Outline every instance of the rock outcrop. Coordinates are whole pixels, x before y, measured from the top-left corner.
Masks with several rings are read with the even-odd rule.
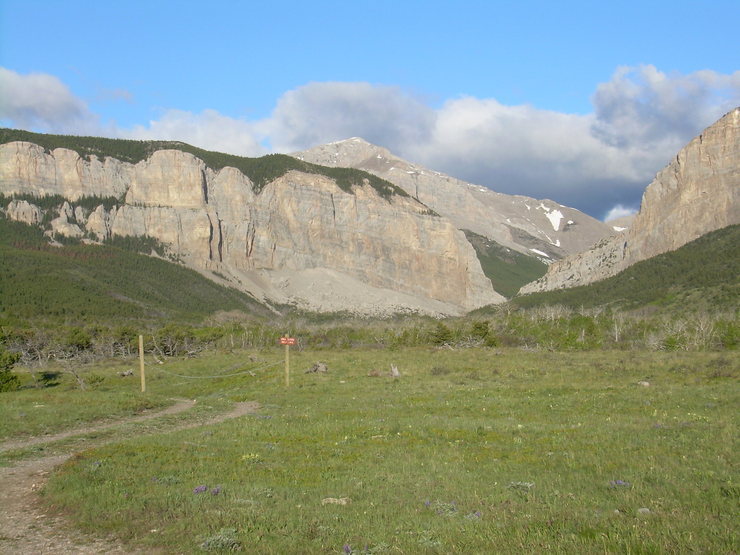
[[[521,294],[583,285],[614,275],[635,263],[675,249],[709,232],[740,222],[740,107],[727,114],[687,144],[667,166],[659,172],[644,192],[640,210],[627,231],[601,242],[592,249],[557,262],[550,266],[544,277],[522,288]]]
[[[400,187],[410,195],[452,221],[458,228],[472,231],[506,247],[531,256],[535,256],[547,263],[587,249],[596,242],[614,233],[611,227],[575,209],[564,206],[550,200],[538,200],[524,196],[502,194],[481,186],[467,183],[396,157],[388,150],[357,137],[319,146],[292,155],[296,158],[325,166],[357,168],[374,174]]]
[[[448,219],[435,215],[420,201],[397,194],[386,199],[366,183],[346,192],[327,176],[291,171],[256,190],[249,178],[231,166],[215,171],[197,157],[179,150],[161,150],[135,165],[111,158],[81,157],[74,151],[59,148],[49,152],[30,142],[12,142],[0,146],[0,192],[6,195],[61,196],[68,200],[55,210],[52,226],[53,233],[102,240],[115,236],[147,236],[162,242],[174,257],[191,267],[273,303],[290,303],[313,310],[345,310],[367,314],[385,314],[398,311],[417,311],[434,314],[455,314],[502,300],[483,273],[475,253],[462,232]],[[29,203],[13,201],[12,217],[31,223],[42,220]],[[111,209],[101,204],[85,209],[79,201],[97,197],[120,199]]]
[[[43,215],[41,209],[25,200],[14,200],[9,203],[5,212],[8,219],[25,223],[31,225],[37,225],[41,223]]]

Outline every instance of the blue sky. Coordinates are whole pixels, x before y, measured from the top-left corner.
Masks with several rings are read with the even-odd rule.
[[[636,209],[643,189],[684,143],[740,102],[740,41],[737,37],[739,1],[506,2],[492,1],[275,1],[271,2],[130,0],[123,2],[0,0],[0,125],[47,132],[182,140],[202,147],[252,156],[274,151],[287,152],[358,135],[415,162],[501,192],[553,199],[601,218],[616,207]]]

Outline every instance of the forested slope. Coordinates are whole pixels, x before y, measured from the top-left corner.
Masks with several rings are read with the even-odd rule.
[[[219,310],[239,310],[267,315],[268,310],[247,294],[217,284],[194,271],[162,259],[133,252],[138,248],[150,252],[156,244],[145,241],[132,242],[124,239],[108,245],[86,245],[75,243],[59,246],[50,245],[38,228],[0,218],[0,314],[8,321],[45,318],[78,321],[163,320],[167,319],[196,320]]]

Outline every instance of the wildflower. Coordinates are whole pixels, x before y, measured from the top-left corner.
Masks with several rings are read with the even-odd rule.
[[[347,544],[346,543],[343,547],[343,552],[347,554],[350,554],[352,551],[351,547]]]
[[[208,486],[204,485],[201,485],[194,488],[193,493],[196,494],[204,493],[204,492],[208,491]]]
[[[618,487],[627,488],[631,486],[631,484],[630,483],[622,480],[614,480],[610,482],[610,487],[613,488],[620,488]]]
[[[211,495],[218,495],[221,493],[221,489],[220,486],[214,487],[216,488],[211,489]]]

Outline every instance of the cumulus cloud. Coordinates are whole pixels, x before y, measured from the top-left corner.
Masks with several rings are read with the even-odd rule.
[[[605,142],[621,147],[674,145],[678,141],[682,141],[740,103],[740,70],[726,76],[710,70],[705,70],[686,75],[676,73],[668,75],[651,65],[636,67],[621,67],[616,70],[609,82],[598,85],[592,100],[595,110],[594,134]]]
[[[467,97],[449,101],[438,111],[434,129],[428,142],[409,146],[409,153],[422,163],[436,161],[437,168],[469,181],[490,186],[502,192],[553,197],[558,200],[556,193],[579,192],[584,177],[600,181],[613,180],[629,180],[637,177],[633,167],[617,148],[602,143],[591,132],[593,115],[581,116],[537,109],[531,106],[506,106],[492,99],[480,99]]]
[[[0,120],[11,126],[29,129],[36,129],[48,132],[84,133],[93,133],[100,130],[97,116],[91,113],[85,103],[73,94],[65,84],[52,75],[37,73],[22,75],[14,71],[0,67]]]
[[[708,70],[687,74],[667,74],[648,66],[617,68],[609,81],[596,86],[592,99],[593,113],[580,115],[544,110],[529,105],[507,106],[492,98],[461,97],[447,100],[439,109],[398,87],[352,82],[309,83],[281,95],[272,113],[263,120],[251,121],[229,117],[211,109],[198,113],[171,109],[159,118],[129,129],[111,128],[99,133],[130,138],[181,140],[207,149],[252,156],[272,151],[291,152],[357,135],[414,162],[500,192],[552,199],[599,217],[612,215],[625,207],[637,207],[644,188],[685,143],[725,113],[740,104],[740,71],[727,75]],[[13,121],[15,126],[60,132],[87,133],[99,128],[96,116],[57,78],[39,73],[25,76],[0,68],[0,121]]]
[[[637,208],[632,207],[628,207],[618,204],[609,210],[606,214],[604,218],[604,222],[609,222],[617,219],[633,215],[637,213]]]
[[[198,114],[180,110],[167,110],[160,119],[150,121],[147,126],[139,125],[127,130],[119,130],[119,136],[144,140],[179,140],[206,149],[244,156],[258,156],[268,152],[260,143],[260,135],[256,128],[256,124],[222,115],[216,111],[208,109]]]
[[[727,76],[707,70],[686,75],[662,73],[652,66],[619,67],[608,82],[597,85],[592,101],[595,111],[584,116],[544,110],[531,106],[506,106],[493,99],[462,97],[449,100],[436,110],[401,89],[364,83],[312,83],[283,94],[270,117],[259,125],[276,150],[289,152],[357,135],[387,148],[402,157],[474,183],[485,185],[499,192],[551,198],[601,217],[615,206],[637,206],[642,192],[654,175],[687,141],[740,102],[740,71]]]
[[[355,136],[398,152],[406,144],[426,141],[435,119],[434,111],[418,99],[396,87],[374,85],[360,82],[325,82],[321,83],[311,83],[285,93],[279,100],[270,118],[262,122],[261,129],[268,136],[274,149],[283,152],[289,152]]]

